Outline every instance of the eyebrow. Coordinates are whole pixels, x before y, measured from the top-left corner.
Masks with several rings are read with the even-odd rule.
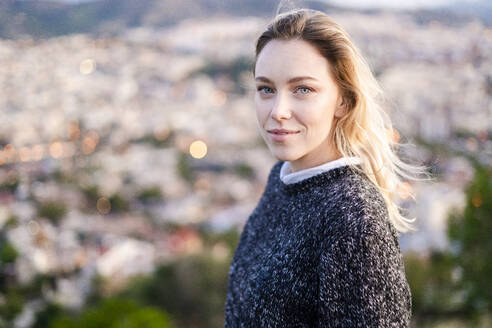
[[[287,83],[289,84],[305,80],[309,80],[318,81],[316,78],[308,76],[301,76],[297,77],[294,77],[288,80]],[[265,77],[261,76],[257,77],[256,76],[255,81],[269,83],[273,84],[273,82],[269,79]]]

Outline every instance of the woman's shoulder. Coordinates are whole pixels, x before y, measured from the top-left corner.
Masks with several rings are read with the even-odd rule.
[[[279,186],[280,180],[281,182],[280,175],[280,171],[281,167],[284,162],[282,161],[276,161],[272,166],[268,175],[264,190],[263,195],[274,192]]]
[[[279,178],[280,176],[280,172],[281,168],[284,163],[284,161],[281,161],[279,160],[275,162],[272,167],[269,174],[268,181],[269,181],[273,178]]]
[[[339,206],[348,207],[348,209],[358,209],[362,210],[366,209],[384,207],[385,205],[384,199],[381,192],[371,180],[367,176],[364,172],[358,171],[355,169],[346,169],[347,173],[340,176],[335,183],[331,184],[329,190],[324,190],[325,186],[320,184],[320,190],[315,190],[312,196],[323,198],[319,199],[325,203],[334,203]]]
[[[333,204],[324,215],[330,231],[330,235],[341,236],[360,236],[370,234],[394,235],[385,201],[379,189],[362,173],[357,172],[344,179],[338,186],[338,191],[332,200]]]

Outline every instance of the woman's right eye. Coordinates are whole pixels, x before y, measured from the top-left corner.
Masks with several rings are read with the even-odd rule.
[[[257,86],[257,91],[259,91],[261,93],[265,94],[269,94],[273,93],[273,89],[269,87],[265,86],[259,86],[258,88]]]

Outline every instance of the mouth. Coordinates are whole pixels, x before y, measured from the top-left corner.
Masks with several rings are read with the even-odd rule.
[[[299,133],[300,131],[291,130],[281,129],[275,129],[271,130],[267,130],[268,133],[276,135],[280,135],[295,134]]]
[[[275,129],[273,130],[267,130],[268,133],[272,141],[278,143],[282,143],[286,142],[292,138],[299,133],[301,132],[299,131],[288,130],[282,129]]]

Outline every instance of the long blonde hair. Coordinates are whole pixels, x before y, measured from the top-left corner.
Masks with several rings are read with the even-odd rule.
[[[370,68],[358,49],[351,41],[347,32],[324,13],[316,10],[304,9],[295,9],[277,15],[257,40],[255,62],[265,45],[273,39],[287,40],[292,39],[301,39],[315,46],[329,62],[332,69],[332,74],[340,89],[347,112],[344,116],[333,121],[333,141],[339,152],[345,157],[355,156],[361,159],[361,169],[350,163],[351,168],[365,174],[380,191],[386,203],[390,221],[398,232],[418,230],[410,224],[416,220],[406,218],[400,213],[400,209],[395,200],[403,193],[415,200],[415,194],[400,177],[410,180],[426,180],[431,176],[427,173],[428,167],[404,163],[396,153],[397,149],[406,144],[399,143],[389,117],[381,105],[384,99],[382,89],[372,73]],[[423,175],[427,177],[423,179],[418,176]]]

